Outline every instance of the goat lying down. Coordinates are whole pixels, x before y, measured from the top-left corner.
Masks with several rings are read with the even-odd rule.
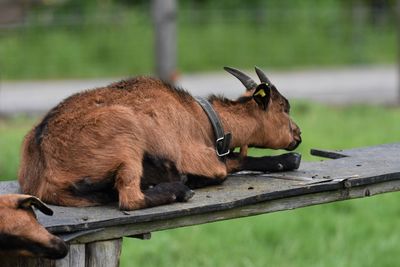
[[[65,257],[68,251],[67,246],[61,239],[51,234],[42,226],[38,222],[32,207],[36,208],[45,214],[49,215],[53,214],[52,210],[37,198],[32,196],[19,194],[0,195],[0,255],[16,255],[25,256],[44,257],[54,259],[59,259]]]
[[[300,154],[290,153],[275,157],[252,158],[246,155],[247,146],[254,147],[293,150],[301,143],[300,129],[289,116],[290,106],[288,100],[282,96],[261,70],[255,68],[262,83],[258,84],[245,74],[235,69],[224,68],[238,78],[247,88],[241,97],[233,101],[222,97],[212,96],[207,99],[219,118],[225,132],[230,132],[229,150],[241,146],[241,153],[231,152],[223,158],[216,154],[216,138],[209,118],[198,101],[187,92],[169,85],[157,79],[146,77],[139,77],[115,83],[105,87],[87,91],[71,96],[52,109],[37,126],[28,133],[23,143],[22,156],[19,172],[19,181],[23,192],[37,196],[47,203],[69,206],[92,206],[118,200],[120,209],[132,210],[161,205],[178,201],[187,201],[194,194],[190,189],[223,182],[229,173],[244,170],[269,171],[279,171],[299,168]]]

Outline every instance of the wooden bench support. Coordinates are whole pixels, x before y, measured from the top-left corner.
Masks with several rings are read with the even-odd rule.
[[[54,267],[70,267],[74,266],[79,267],[85,267],[86,257],[85,252],[86,254],[86,245],[84,244],[71,244],[69,248],[69,252],[67,256],[63,259],[62,260],[52,261]]]
[[[107,266],[119,266],[119,258],[121,253],[122,243],[122,238],[113,240],[101,241],[89,243],[86,246],[86,267]]]

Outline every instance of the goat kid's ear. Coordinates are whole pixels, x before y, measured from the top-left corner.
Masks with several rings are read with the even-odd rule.
[[[31,208],[33,206],[39,210],[43,213],[47,215],[53,215],[53,211],[44,203],[38,198],[32,196],[24,198],[18,201],[18,208],[25,209]]]
[[[256,102],[263,110],[267,110],[268,105],[271,95],[271,88],[269,84],[265,83],[260,83],[262,84],[258,85],[254,93],[253,92],[253,97]]]

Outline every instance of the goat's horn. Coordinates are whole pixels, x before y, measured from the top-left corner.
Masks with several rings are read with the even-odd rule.
[[[265,83],[272,84],[271,82],[267,77],[263,71],[257,67],[255,67],[255,72],[256,70],[257,75],[259,78],[261,82]]]
[[[42,212],[47,215],[53,215],[53,211],[44,203],[38,198],[31,196],[20,200],[18,204],[18,207],[21,208],[29,208],[32,206],[36,207],[38,209]]]
[[[225,70],[230,73],[241,81],[241,83],[245,86],[248,91],[257,87],[257,83],[251,78],[245,74],[238,70],[230,67],[224,67],[224,71]]]

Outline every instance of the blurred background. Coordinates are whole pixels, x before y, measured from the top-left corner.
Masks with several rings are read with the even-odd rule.
[[[16,180],[19,158],[19,151],[23,137],[45,112],[64,98],[78,91],[106,85],[123,78],[139,75],[155,75],[175,83],[197,95],[222,94],[234,98],[244,90],[239,82],[222,70],[223,66],[237,67],[254,77],[254,66],[262,67],[283,94],[291,100],[292,116],[302,129],[304,141],[298,149],[304,160],[319,160],[309,155],[309,148],[341,149],[400,141],[400,90],[399,82],[400,0],[249,0],[245,1],[233,0],[151,0],[0,0],[0,180]],[[393,193],[366,199],[349,201],[241,219],[155,233],[150,241],[125,239],[120,266],[396,266],[400,262],[399,193]],[[253,150],[253,154],[282,153]]]

